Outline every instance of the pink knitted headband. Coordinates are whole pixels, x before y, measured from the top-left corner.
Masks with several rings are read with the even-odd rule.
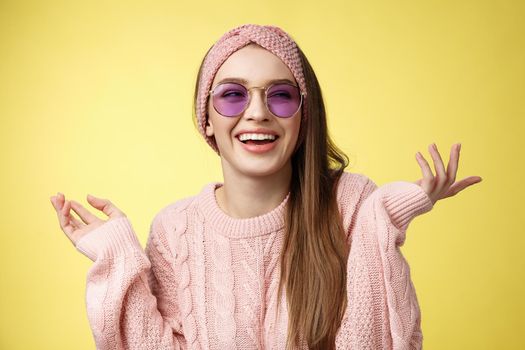
[[[306,96],[306,86],[299,54],[297,46],[294,40],[286,33],[281,29],[275,26],[250,24],[244,24],[228,31],[215,43],[208,53],[203,64],[200,83],[199,84],[196,108],[196,114],[199,130],[206,140],[209,145],[219,154],[218,148],[214,139],[207,136],[205,132],[207,107],[207,102],[212,82],[219,68],[230,55],[236,51],[252,42],[257,44],[271,52],[277,56],[288,66],[295,78],[302,93]],[[304,98],[302,109],[302,119],[306,118],[305,107],[307,100]]]

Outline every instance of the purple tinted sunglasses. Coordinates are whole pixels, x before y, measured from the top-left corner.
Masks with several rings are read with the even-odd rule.
[[[267,108],[272,115],[281,118],[288,118],[293,116],[300,109],[303,99],[303,95],[297,86],[286,83],[275,83],[265,87],[253,87],[248,89],[242,84],[230,82],[226,82],[217,85],[209,91],[211,95],[214,109],[220,114],[226,117],[235,117],[243,113],[249,104],[251,99],[251,89],[263,89],[265,92],[265,103]]]

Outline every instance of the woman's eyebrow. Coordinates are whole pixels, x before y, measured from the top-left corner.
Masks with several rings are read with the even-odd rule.
[[[247,85],[248,81],[247,80],[242,78],[231,77],[229,78],[225,78],[219,81],[218,84],[228,82],[232,82],[241,83]],[[291,81],[290,79],[284,78],[282,79],[274,79],[266,81],[265,84],[266,85],[273,83],[288,83],[294,85],[295,85],[295,82]]]

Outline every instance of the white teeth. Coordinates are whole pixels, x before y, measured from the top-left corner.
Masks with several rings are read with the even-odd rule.
[[[239,135],[239,139],[240,141],[253,140],[263,140],[267,139],[271,140],[275,140],[276,136],[275,135],[267,134],[247,133]]]

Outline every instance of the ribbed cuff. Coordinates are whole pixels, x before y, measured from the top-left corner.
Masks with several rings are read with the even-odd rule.
[[[76,244],[77,249],[93,261],[102,257],[114,257],[137,251],[142,249],[130,222],[126,216],[111,219],[91,232],[83,236]]]
[[[417,216],[429,211],[433,208],[433,204],[430,198],[420,186],[414,183],[403,181],[397,181],[386,184],[383,188],[383,202],[390,216],[392,221],[399,229],[406,230],[407,227],[411,220]]]

